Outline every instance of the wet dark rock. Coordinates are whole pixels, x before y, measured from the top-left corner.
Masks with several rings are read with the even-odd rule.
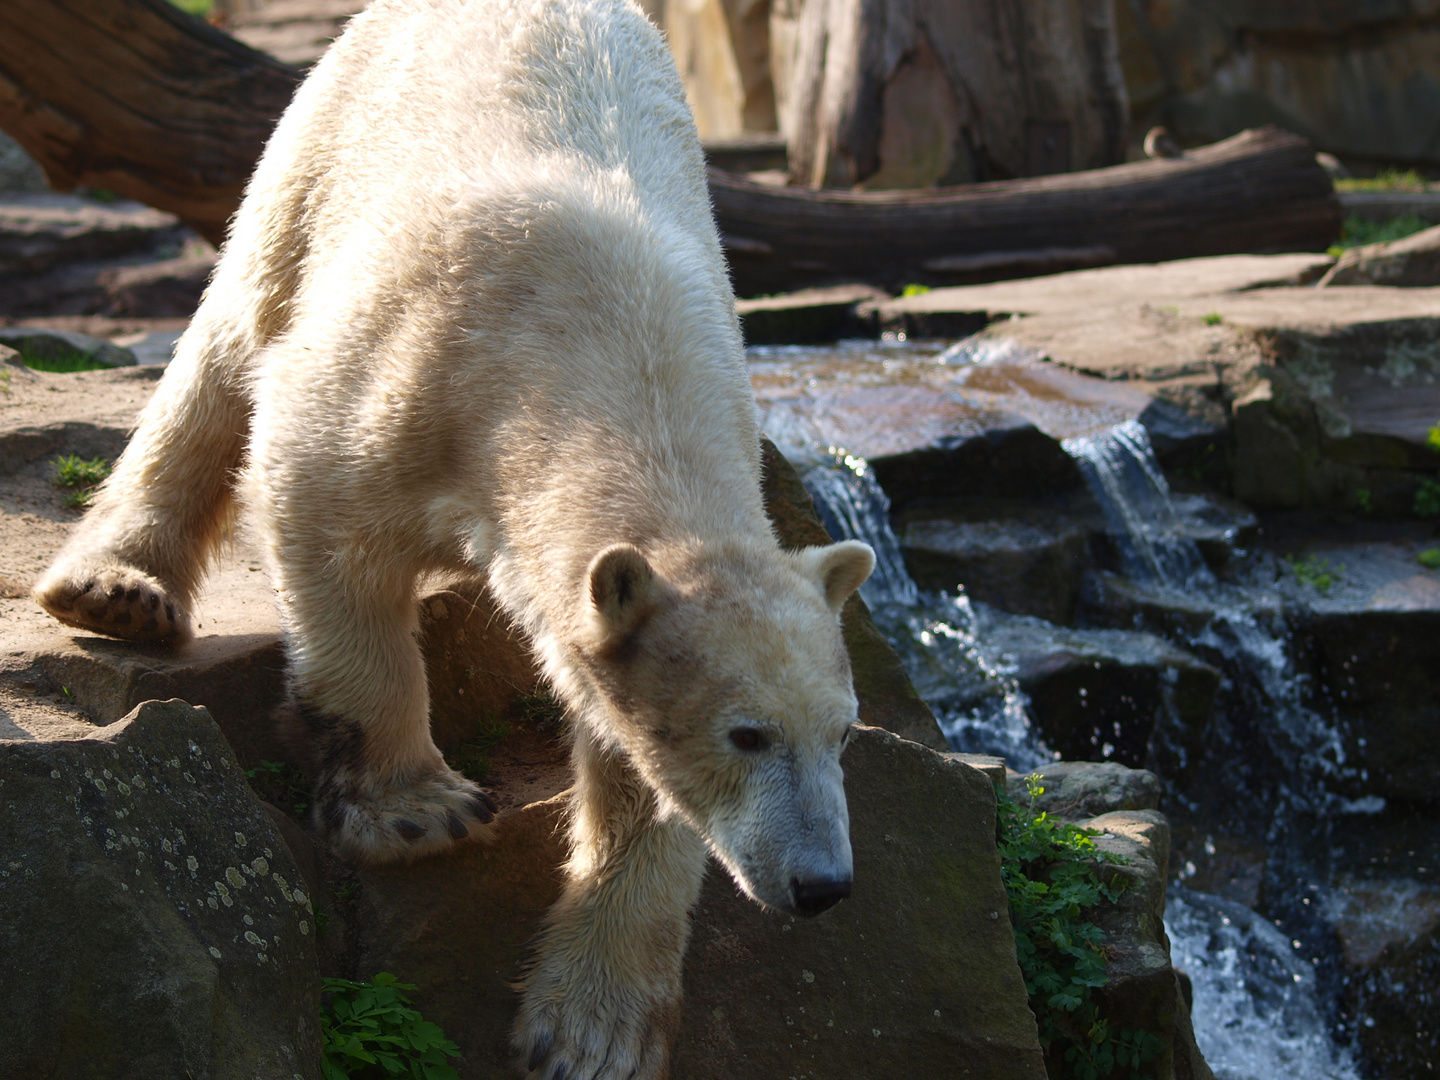
[[[1078,821],[1117,811],[1157,810],[1163,790],[1158,775],[1143,769],[1130,768],[1116,762],[1060,761],[1037,769],[1044,792],[1034,800],[1034,810],[1071,821]],[[1007,780],[1008,796],[1024,807],[1030,804],[1026,777],[1015,774]]]
[[[0,945],[6,973],[0,1072],[7,1076],[104,1076],[108,1078],[278,1080],[320,1077],[319,989],[312,904],[289,849],[249,787],[233,755],[205,710],[173,701],[145,703],[117,724],[84,739],[0,742]]]
[[[1035,618],[1002,615],[981,609],[978,628],[990,651],[1013,667],[1016,680],[1030,698],[1032,716],[1047,744],[1067,760],[1116,761],[1132,768],[1149,764],[1155,755],[1162,757],[1168,776],[1179,759],[1196,753],[1214,713],[1220,673],[1204,662],[1151,633],[1120,630],[1079,630],[1054,626]]]
[[[1225,575],[1235,564],[1238,556],[1253,545],[1258,537],[1258,521],[1256,515],[1243,505],[1213,493],[1202,494],[1171,494],[1178,525],[1178,536],[1195,544],[1206,564],[1217,575]]]
[[[0,344],[14,350],[29,358],[54,361],[62,361],[77,357],[86,361],[108,367],[121,367],[136,366],[136,356],[129,350],[83,333],[32,327],[0,327]]]
[[[1031,615],[1064,625],[1074,620],[1083,572],[1088,562],[1088,532],[1085,520],[1015,500],[979,500],[918,502],[895,523],[909,573],[922,589],[953,591],[960,585],[971,598],[1011,613]]]
[[[1435,662],[1440,634],[1440,573],[1420,567],[1415,558],[1423,543],[1400,543],[1343,546],[1316,545],[1301,556],[1310,566],[1325,566],[1334,580],[1324,592],[1286,572],[1279,585],[1286,598],[1298,654],[1311,679],[1313,699],[1321,713],[1340,721],[1349,759],[1365,771],[1358,793],[1429,803],[1440,801],[1440,665]]]
[[[1329,912],[1342,946],[1345,971],[1345,1005],[1355,1020],[1356,1037],[1369,1073],[1404,1080],[1426,1080],[1440,1067],[1440,1024],[1436,1020],[1437,990],[1440,985],[1440,887],[1407,879],[1348,879],[1340,879],[1329,901]]]

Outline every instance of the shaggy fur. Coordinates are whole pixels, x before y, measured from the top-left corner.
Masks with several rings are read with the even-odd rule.
[[[658,33],[624,0],[377,0],[321,61],[278,126],[238,215],[210,289],[128,448],[68,546],[36,587],[37,600],[65,623],[139,641],[184,641],[197,587],[238,506],[244,505],[275,585],[288,644],[294,725],[314,750],[316,824],[346,856],[369,863],[411,859],[482,837],[494,807],[477,787],[447,768],[429,736],[426,679],[417,642],[416,579],[429,572],[478,568],[528,638],[573,721],[576,781],[567,887],[543,929],[516,1024],[516,1047],[533,1077],[662,1078],[678,1013],[681,960],[707,851],[758,901],[800,914],[815,913],[847,893],[852,870],[839,753],[857,710],[837,614],[874,562],[863,544],[781,552],[762,509],[754,412],[731,295],[707,200],[702,156],[678,80]]]

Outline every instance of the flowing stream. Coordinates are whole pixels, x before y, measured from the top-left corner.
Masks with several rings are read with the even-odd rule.
[[[1103,512],[1129,582],[1154,594],[1170,594],[1204,616],[1186,632],[1169,629],[1169,636],[1219,667],[1232,685],[1232,710],[1258,721],[1216,751],[1219,755],[1251,753],[1257,742],[1276,764],[1270,775],[1282,778],[1274,788],[1242,800],[1245,812],[1262,816],[1271,848],[1314,846],[1316,829],[1337,806],[1326,782],[1346,768],[1338,734],[1303,703],[1278,613],[1243,589],[1218,583],[1193,543],[1183,536],[1174,504],[1143,427],[1132,421],[1095,435],[1065,441]],[[1320,917],[1324,889],[1301,853],[1270,872],[1287,915],[1286,931],[1240,904],[1174,884],[1165,916],[1175,962],[1194,980],[1194,1026],[1202,1050],[1219,1080],[1272,1080],[1279,1071],[1292,1076],[1359,1080],[1351,1054],[1331,1037],[1333,1007],[1324,983],[1330,939]],[[891,525],[888,500],[864,460],[841,453],[814,463],[802,477],[832,535],[867,541],[877,552],[877,569],[861,593],[955,749],[1003,755],[1011,767],[1024,772],[1056,757],[1039,738],[1027,715],[1027,698],[977,636],[975,615],[968,597],[920,590],[908,574]]]

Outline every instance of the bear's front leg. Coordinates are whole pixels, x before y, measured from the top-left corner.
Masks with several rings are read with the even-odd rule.
[[[300,572],[293,561],[281,560],[277,570],[289,647],[292,737],[305,744],[312,770],[314,822],[344,857],[365,864],[408,861],[486,837],[497,806],[476,784],[448,767],[430,737],[426,677],[417,638],[416,602],[406,580],[389,586],[336,572]],[[291,558],[304,548],[293,543],[283,550]]]
[[[702,840],[678,818],[658,820],[656,798],[623,760],[597,746],[583,730],[575,747],[576,789],[571,821],[572,847],[565,892],[546,917],[533,966],[526,975],[513,1041],[527,1076],[535,1080],[663,1080],[669,1073],[670,1048],[679,1024],[682,962],[689,935],[689,912],[698,896],[707,854]]]

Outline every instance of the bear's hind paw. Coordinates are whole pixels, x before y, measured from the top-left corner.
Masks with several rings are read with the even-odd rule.
[[[317,786],[315,812],[319,824],[344,857],[363,864],[406,862],[445,851],[461,843],[490,840],[497,806],[488,794],[467,778],[446,768],[405,787],[386,786],[365,797],[341,777],[324,778]]]
[[[192,635],[188,611],[155,579],[137,568],[119,563],[95,567],[54,567],[34,586],[33,595],[38,604],[59,621],[69,626],[141,643],[179,643],[189,640]]]

